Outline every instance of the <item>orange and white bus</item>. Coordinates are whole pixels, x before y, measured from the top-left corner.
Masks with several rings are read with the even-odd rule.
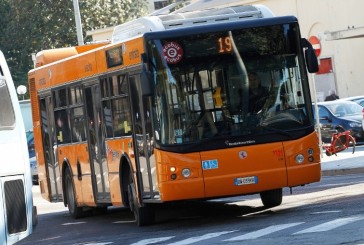
[[[312,72],[317,71],[317,60],[311,45],[301,37],[297,19],[291,16],[275,17],[263,6],[237,6],[225,8],[146,17],[115,27],[111,43],[97,44],[43,51],[37,54],[37,67],[29,72],[29,77],[36,153],[40,188],[43,197],[52,202],[63,201],[72,216],[78,218],[91,209],[105,209],[109,206],[128,206],[134,214],[138,225],[147,225],[154,221],[153,205],[182,200],[205,199],[259,193],[265,207],[279,206],[282,201],[282,188],[299,186],[321,180],[320,153],[312,110],[307,69]],[[259,96],[255,96],[252,74],[260,79]]]

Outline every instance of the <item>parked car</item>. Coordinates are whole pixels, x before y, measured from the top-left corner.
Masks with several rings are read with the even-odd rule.
[[[343,100],[352,101],[358,104],[363,107],[362,112],[362,126],[364,130],[364,96],[354,96],[352,97],[348,97],[341,99]]]
[[[364,106],[364,96],[351,96],[353,97],[348,97],[340,99],[341,100],[351,101],[356,103],[362,106],[363,108]]]
[[[30,163],[31,170],[32,174],[32,178],[33,184],[38,184],[38,175],[36,159],[34,145],[34,136],[33,131],[27,131],[26,133],[28,148]]]
[[[355,102],[342,100],[336,100],[334,101],[324,102],[320,102],[316,105],[318,105],[319,120],[320,121],[321,127],[330,129],[331,130],[336,130],[339,132],[343,132],[349,130],[354,138],[358,141],[364,141],[364,133],[362,123],[363,116],[362,111],[363,108]]]

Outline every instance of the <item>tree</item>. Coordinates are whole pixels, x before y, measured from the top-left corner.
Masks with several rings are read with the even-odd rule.
[[[93,30],[113,26],[124,23],[125,22],[145,15],[148,13],[147,6],[147,0],[84,0],[86,1],[80,2],[81,16],[83,24],[83,28],[87,30]]]
[[[72,0],[29,0],[25,1],[21,0],[1,0],[0,3],[0,47],[6,58],[14,80],[16,85],[27,85],[27,72],[33,68],[32,54],[42,50],[49,49],[73,46],[77,45],[77,36],[76,32]],[[87,30],[92,30],[116,25],[143,15],[147,14],[146,0],[84,0],[79,2],[84,36]]]

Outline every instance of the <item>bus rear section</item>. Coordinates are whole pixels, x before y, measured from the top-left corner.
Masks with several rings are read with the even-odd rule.
[[[0,244],[13,244],[26,237],[31,234],[37,221],[36,207],[33,206],[32,193],[32,184],[27,144],[24,127],[21,115],[19,104],[13,82],[3,54],[0,51],[0,146],[0,234]]]

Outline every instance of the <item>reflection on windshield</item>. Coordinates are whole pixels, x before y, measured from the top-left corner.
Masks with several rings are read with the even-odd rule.
[[[274,132],[281,135],[283,130],[287,131],[307,127],[312,121],[307,114],[305,101],[308,97],[308,90],[302,84],[307,82],[301,76],[301,69],[294,42],[294,35],[288,33],[293,30],[287,26],[264,28],[227,33],[185,38],[173,42],[162,40],[157,40],[151,43],[149,51],[152,57],[152,64],[155,81],[155,96],[154,100],[156,140],[163,144],[178,144],[195,142],[219,136],[240,136]],[[162,54],[166,45],[174,45],[182,50],[175,60],[166,60]],[[215,41],[217,45],[209,47],[210,43]],[[218,35],[226,37],[222,42]]]

